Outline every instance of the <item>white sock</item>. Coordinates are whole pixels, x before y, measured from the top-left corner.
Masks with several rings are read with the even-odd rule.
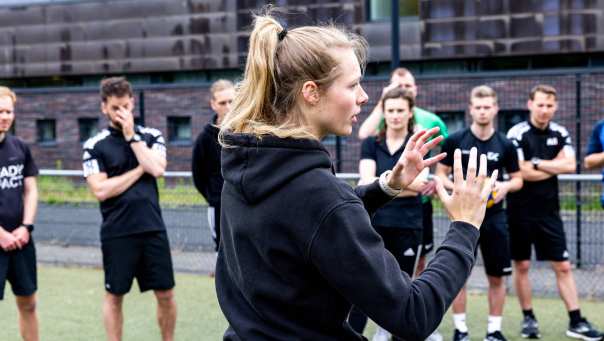
[[[453,319],[455,328],[458,330],[463,333],[467,333],[468,332],[468,328],[466,322],[466,316],[465,312],[460,314],[453,314]]]
[[[502,320],[502,316],[494,316],[490,315],[489,314],[488,319],[487,333],[492,333],[496,331],[501,331]]]

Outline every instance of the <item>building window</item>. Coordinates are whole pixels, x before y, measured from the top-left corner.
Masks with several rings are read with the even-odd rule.
[[[372,21],[388,20],[391,16],[391,4],[392,0],[368,0],[369,14],[369,20]],[[419,17],[419,1],[409,0],[399,0],[399,17]]]
[[[192,139],[191,126],[191,117],[168,117],[168,138],[171,143],[182,144],[190,144]]]
[[[528,119],[529,114],[529,110],[500,110],[498,114],[498,130],[505,134],[515,125],[519,123]]]
[[[78,118],[79,134],[79,138],[80,142],[84,142],[97,134],[99,130],[98,127],[98,118]]]
[[[37,137],[37,142],[47,144],[47,143],[51,144],[56,142],[56,121],[53,119],[40,119],[36,121]]]
[[[438,116],[443,120],[447,128],[449,135],[453,133],[466,127],[465,111],[446,111],[444,112],[437,112]]]

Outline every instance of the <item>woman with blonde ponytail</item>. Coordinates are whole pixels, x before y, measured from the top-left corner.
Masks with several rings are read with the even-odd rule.
[[[414,282],[400,270],[395,257],[385,249],[381,238],[372,228],[369,215],[409,186],[422,170],[443,159],[444,153],[423,161],[424,156],[443,139],[427,140],[438,132],[438,128],[416,133],[410,138],[397,164],[370,184],[353,189],[335,176],[329,154],[320,141],[329,134],[350,135],[367,96],[360,84],[366,53],[366,43],[362,38],[331,26],[308,26],[287,30],[269,13],[255,18],[243,81],[238,84],[235,100],[221,127],[223,188],[221,214],[221,242],[216,270],[216,287],[219,303],[229,323],[223,340],[364,340],[345,322],[352,303],[394,335],[410,340],[422,340],[436,328],[448,307],[468,277],[473,264],[478,233],[493,180],[486,177],[486,157],[482,156],[477,176],[477,151],[473,150],[466,181],[461,174],[461,154],[456,151],[455,190],[451,196],[439,184],[439,194],[453,222],[445,240],[428,268]]]

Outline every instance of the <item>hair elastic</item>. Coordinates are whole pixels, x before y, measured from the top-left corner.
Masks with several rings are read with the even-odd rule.
[[[278,33],[278,40],[281,41],[284,39],[287,34],[288,33],[287,28],[283,28],[283,30],[282,31]]]

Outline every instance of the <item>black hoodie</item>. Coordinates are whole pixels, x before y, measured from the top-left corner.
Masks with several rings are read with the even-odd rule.
[[[218,117],[215,115],[211,122],[208,122],[196,139],[193,149],[192,158],[192,174],[195,187],[204,197],[210,206],[218,207],[220,203],[220,198],[223,182],[220,166],[221,147],[218,141],[219,128],[215,125]]]
[[[422,275],[414,281],[401,271],[394,256],[385,249],[381,238],[372,228],[368,212],[372,213],[381,205],[391,199],[382,192],[377,183],[355,189],[335,177],[328,152],[318,141],[302,139],[283,139],[267,136],[259,140],[249,135],[234,134],[225,136],[232,147],[222,149],[222,169],[225,180],[222,196],[222,238],[216,271],[216,287],[219,303],[230,325],[223,340],[365,340],[362,336],[353,331],[346,321],[351,305],[356,305],[373,320],[394,334],[407,340],[422,340],[435,330],[452,301],[467,280],[474,262],[474,256],[479,234],[477,228],[465,223],[453,223],[443,243]]]

